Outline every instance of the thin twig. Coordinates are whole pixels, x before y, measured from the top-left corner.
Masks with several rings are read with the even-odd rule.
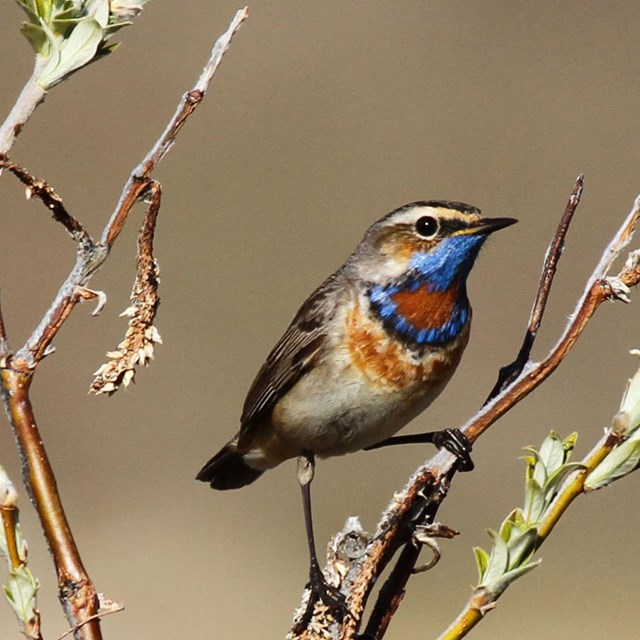
[[[518,377],[529,360],[532,349],[540,327],[557,268],[558,263],[563,251],[567,232],[582,195],[584,184],[584,177],[582,173],[577,179],[556,232],[547,250],[537,293],[531,312],[528,325],[521,348],[515,360],[500,369],[497,381],[485,402],[489,402]]]
[[[1,297],[0,298],[0,367],[5,365],[5,359],[10,353],[10,347],[8,341],[4,319],[2,310]]]
[[[556,344],[545,359],[539,363],[530,363],[515,381],[496,398],[487,405],[461,429],[471,442],[475,441],[489,426],[548,378],[562,361],[581,334],[592,316],[604,300],[625,299],[615,284],[619,281],[626,287],[636,286],[640,280],[640,275],[637,271],[637,266],[633,260],[614,278],[607,278],[607,274],[622,249],[628,244],[640,218],[640,195],[636,200],[632,209],[607,247],[587,283],[585,290],[574,311],[567,326]]]
[[[6,550],[10,569],[15,570],[23,563],[19,553],[16,532],[16,528],[18,520],[17,499],[17,493],[13,485],[7,477],[3,477],[3,481],[0,485],[0,512],[6,545]],[[0,468],[1,476],[5,476],[4,469]]]
[[[0,156],[0,166],[12,172],[23,184],[27,185],[27,198],[35,197],[40,199],[50,211],[54,220],[61,223],[76,242],[82,242],[89,247],[93,246],[93,241],[83,225],[72,216],[66,209],[61,198],[51,186],[45,181],[35,177],[24,168],[12,162],[5,156]]]
[[[57,640],[62,640],[72,634],[74,634],[84,625],[93,620],[106,617],[106,616],[120,612],[124,610],[126,606],[120,604],[114,607],[107,610],[102,610],[98,612],[89,618],[85,621],[66,631],[57,638]]]
[[[209,59],[196,83],[191,90],[185,93],[174,114],[161,136],[139,165],[133,171],[124,189],[118,204],[102,234],[100,242],[104,247],[110,248],[121,230],[133,204],[140,196],[140,185],[145,191],[146,181],[173,144],[176,137],[184,125],[187,118],[192,114],[202,101],[213,77],[231,43],[233,37],[248,16],[248,7],[237,12],[225,33],[218,39],[213,48]]]

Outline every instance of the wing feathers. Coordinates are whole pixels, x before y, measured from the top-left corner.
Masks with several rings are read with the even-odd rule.
[[[271,352],[256,377],[248,393],[243,409],[239,445],[241,449],[247,446],[253,437],[258,422],[270,412],[279,398],[298,381],[322,354],[326,341],[327,328],[336,311],[337,292],[340,287],[340,278],[335,273],[309,297],[301,307],[290,326]]]

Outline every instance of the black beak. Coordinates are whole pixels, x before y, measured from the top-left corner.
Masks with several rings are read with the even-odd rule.
[[[465,234],[483,234],[487,235],[496,231],[512,225],[518,222],[518,220],[513,218],[503,217],[501,218],[482,218],[477,221],[470,224],[462,233]]]

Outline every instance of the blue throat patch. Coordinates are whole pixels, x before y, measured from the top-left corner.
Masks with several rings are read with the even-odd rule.
[[[487,236],[481,235],[461,235],[444,239],[430,252],[417,252],[411,257],[407,274],[399,281],[385,285],[374,284],[369,289],[367,294],[372,308],[387,327],[406,340],[420,346],[442,345],[457,337],[469,319],[471,310],[466,293],[466,279]],[[447,320],[439,326],[426,328],[415,327],[407,318],[400,314],[393,296],[401,292],[414,292],[423,286],[427,286],[430,292],[447,292],[452,286],[458,289],[455,302]]]
[[[368,294],[371,306],[386,326],[406,340],[419,345],[439,345],[444,344],[457,337],[469,318],[470,314],[470,308],[463,285],[448,320],[440,326],[423,329],[417,328],[398,312],[396,303],[393,299],[394,294],[404,291],[414,291],[423,284],[416,281],[400,286],[396,285],[384,287],[376,285],[369,289]]]

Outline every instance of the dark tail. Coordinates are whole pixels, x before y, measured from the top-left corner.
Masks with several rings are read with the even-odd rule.
[[[206,463],[196,476],[197,480],[209,483],[212,488],[218,490],[224,490],[240,488],[253,482],[262,475],[263,471],[253,468],[246,463],[241,455],[232,444],[228,444]]]

